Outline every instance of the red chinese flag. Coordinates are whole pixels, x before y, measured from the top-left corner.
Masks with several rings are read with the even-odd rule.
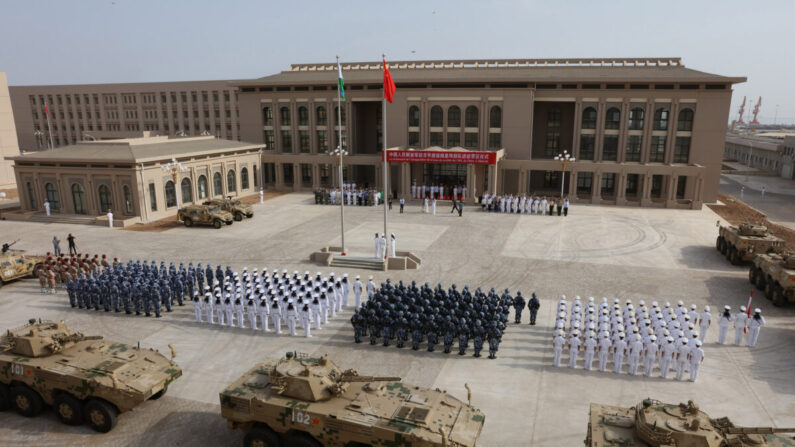
[[[385,61],[384,59],[383,63],[384,69],[384,98],[391,103],[393,103],[394,94],[396,90],[396,87],[390,73]]]
[[[45,110],[46,116],[49,116],[48,106],[45,105]]]

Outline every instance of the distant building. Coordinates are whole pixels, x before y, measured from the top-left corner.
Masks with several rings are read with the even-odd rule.
[[[43,201],[49,201],[53,213],[100,216],[112,210],[118,220],[132,219],[136,222],[146,222],[175,215],[178,206],[201,202],[209,198],[248,195],[259,191],[258,168],[262,145],[205,137],[170,138],[163,136],[110,141],[82,142],[78,144],[46,151],[39,151],[8,157],[13,162],[23,212],[43,211]],[[176,182],[172,173],[163,169],[174,158],[187,169],[177,173]]]
[[[795,135],[789,135],[784,137],[784,146],[782,156],[782,162],[781,177],[789,179],[795,179]]]
[[[789,163],[786,162],[784,134],[770,136],[746,134],[727,133],[723,159],[729,161],[736,161],[750,167],[778,176],[792,178],[791,166],[793,156],[789,155]],[[790,166],[786,170],[785,166]]]
[[[12,106],[8,89],[6,73],[0,71],[0,189],[12,189],[16,186],[12,163],[3,158],[19,154],[19,149],[14,118],[12,111]]]

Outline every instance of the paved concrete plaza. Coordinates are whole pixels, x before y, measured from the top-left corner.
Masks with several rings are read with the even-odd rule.
[[[351,275],[374,275],[377,283],[387,279],[462,285],[537,293],[542,302],[538,326],[529,326],[527,310],[521,327],[510,323],[496,360],[353,343],[349,309],[309,339],[194,323],[192,306],[181,307],[159,319],[71,309],[63,290],[56,295],[40,295],[37,281],[27,280],[0,288],[0,328],[19,326],[32,316],[65,321],[73,328],[119,341],[154,347],[167,354],[167,343],[174,343],[185,376],[172,384],[167,395],[122,416],[114,432],[100,436],[88,428],[60,426],[51,410],[32,421],[9,412],[0,413],[0,437],[5,445],[181,445],[240,446],[243,432],[227,430],[220,416],[217,392],[261,358],[282,356],[288,349],[329,355],[344,368],[357,368],[361,374],[402,376],[407,383],[444,389],[466,400],[465,382],[471,385],[473,403],[487,414],[480,446],[578,446],[585,437],[589,402],[630,406],[647,397],[677,403],[692,399],[713,417],[728,415],[737,425],[795,426],[795,338],[793,308],[776,309],[760,294],[753,304],[762,308],[767,321],[756,348],[716,345],[717,328],[714,324],[705,346],[706,360],[696,383],[552,367],[551,332],[554,303],[560,295],[626,298],[690,303],[711,305],[715,320],[724,303],[736,308],[747,302],[749,287],[747,268],[731,266],[714,248],[717,216],[706,207],[700,211],[618,207],[574,206],[568,218],[486,214],[473,207],[465,208],[463,218],[449,212],[449,204],[439,206],[437,216],[421,214],[419,205],[409,204],[401,216],[396,205],[390,215],[390,232],[396,232],[399,250],[414,250],[424,261],[420,270],[396,272],[347,271]],[[255,218],[218,230],[210,228],[178,228],[160,233],[135,232],[77,225],[0,222],[3,239],[21,239],[18,246],[34,252],[50,250],[53,234],[65,241],[68,231],[76,234],[79,251],[129,258],[220,263],[238,269],[245,266],[330,272],[306,261],[310,253],[320,247],[339,243],[339,208],[314,204],[311,194],[288,194],[255,206]],[[382,209],[351,207],[346,208],[346,243],[350,255],[373,255],[373,233],[383,231]]]

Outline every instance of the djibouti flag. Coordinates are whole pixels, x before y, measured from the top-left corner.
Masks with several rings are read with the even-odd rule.
[[[342,101],[345,101],[344,82],[341,67],[339,63],[339,61],[337,61],[338,69],[338,87],[340,95]]]

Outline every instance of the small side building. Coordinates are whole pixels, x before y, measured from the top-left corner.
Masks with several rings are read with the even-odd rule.
[[[17,136],[14,118],[12,110],[7,80],[6,73],[0,71],[0,190],[9,189],[14,189],[16,185],[12,165],[12,163],[2,158],[15,155],[19,153],[19,147],[17,141]]]
[[[12,161],[19,192],[22,211],[30,213],[44,211],[43,203],[47,199],[54,215],[74,215],[101,216],[112,210],[116,219],[129,223],[148,222],[175,215],[178,206],[201,202],[209,198],[250,195],[259,190],[259,168],[262,145],[219,139],[211,136],[176,138],[162,136],[102,141],[86,141],[52,150],[5,157]],[[167,168],[174,160],[182,166],[181,170]]]

